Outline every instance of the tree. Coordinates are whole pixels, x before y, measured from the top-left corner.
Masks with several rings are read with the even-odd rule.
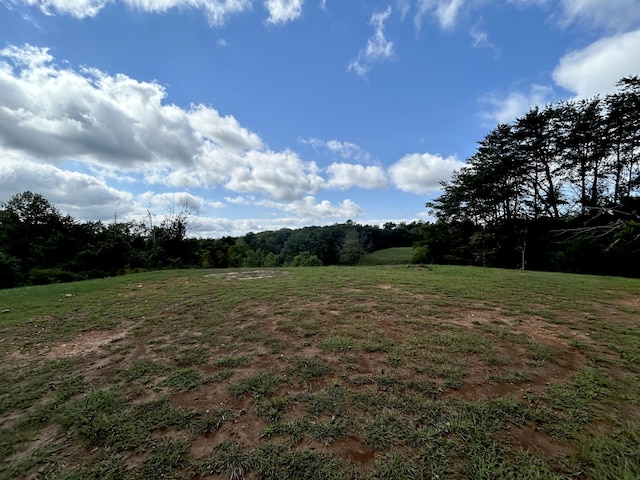
[[[360,238],[357,229],[353,228],[347,231],[341,244],[340,249],[339,260],[341,264],[350,265],[354,265],[361,259],[365,252]]]

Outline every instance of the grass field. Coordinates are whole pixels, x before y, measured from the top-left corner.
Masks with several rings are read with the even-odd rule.
[[[0,291],[0,478],[93,479],[150,478],[263,479],[638,479],[640,470],[640,280],[460,267],[340,267],[234,271],[167,271],[98,280]]]
[[[360,266],[396,265],[402,265],[409,264],[411,261],[413,253],[412,247],[397,247],[395,248],[391,248],[380,250],[370,253],[364,255],[360,262]]]

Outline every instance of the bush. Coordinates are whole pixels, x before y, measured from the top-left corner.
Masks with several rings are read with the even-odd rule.
[[[20,263],[18,259],[12,256],[0,251],[0,288],[9,288],[16,287],[21,285],[22,277],[20,270]]]
[[[308,252],[302,252],[294,257],[291,262],[291,266],[296,267],[322,266],[322,262],[316,255],[312,255]]]

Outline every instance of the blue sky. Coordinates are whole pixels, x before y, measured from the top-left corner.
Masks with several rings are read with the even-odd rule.
[[[41,193],[64,212],[80,220],[142,220],[150,212],[158,218],[186,207],[193,213],[191,235],[210,237],[341,222],[380,224],[390,221],[430,220],[423,204],[439,194],[439,186],[474,153],[477,143],[499,122],[511,122],[535,105],[614,92],[620,77],[640,74],[640,0],[625,0],[275,0],[0,0],[0,202],[25,189]]]

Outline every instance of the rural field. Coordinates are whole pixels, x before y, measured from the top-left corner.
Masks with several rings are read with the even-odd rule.
[[[180,270],[0,291],[0,479],[184,479],[640,479],[640,280],[449,266],[380,265],[253,270]]]

